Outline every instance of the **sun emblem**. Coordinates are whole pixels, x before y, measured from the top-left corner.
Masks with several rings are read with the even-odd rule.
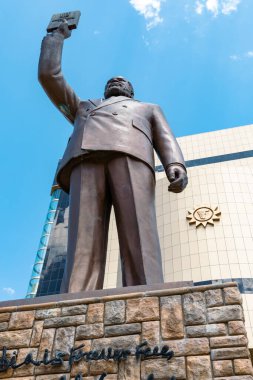
[[[190,211],[188,209],[188,214],[185,218],[189,220],[189,224],[196,224],[196,228],[200,226],[201,224],[204,228],[205,227],[209,224],[214,225],[214,221],[219,221],[221,216],[221,213],[218,206],[217,205],[214,209],[208,206],[202,206]]]

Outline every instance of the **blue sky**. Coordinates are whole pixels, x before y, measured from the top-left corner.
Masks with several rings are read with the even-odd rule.
[[[37,80],[37,66],[41,40],[52,14],[60,12],[79,9],[82,13],[78,29],[72,33],[72,37],[65,42],[63,68],[66,78],[81,98],[96,98],[102,96],[105,82],[114,75],[124,75],[134,84],[136,99],[161,105],[176,135],[180,136],[248,124],[253,122],[252,92],[253,88],[253,33],[252,24],[253,0],[70,0],[1,0],[0,20],[1,36],[0,48],[1,54],[0,68],[1,76],[1,121],[0,138],[1,186],[0,196],[1,212],[1,255],[0,300],[25,297],[26,292],[42,228],[50,198],[49,193],[57,162],[61,156],[68,137],[71,133],[71,126],[54,107],[47,98]]]

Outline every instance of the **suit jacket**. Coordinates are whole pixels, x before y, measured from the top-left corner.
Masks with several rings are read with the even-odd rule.
[[[39,65],[39,80],[47,94],[56,106],[73,125],[74,129],[58,169],[57,181],[62,188],[68,192],[71,172],[73,166],[79,160],[104,151],[121,152],[132,156],[143,161],[154,171],[154,148],[157,153],[164,167],[172,163],[178,163],[185,165],[181,150],[159,106],[145,103],[123,96],[112,97],[105,100],[93,100],[81,101],[63,77],[61,69],[61,61],[63,42],[63,37],[58,34],[47,35],[43,40]]]

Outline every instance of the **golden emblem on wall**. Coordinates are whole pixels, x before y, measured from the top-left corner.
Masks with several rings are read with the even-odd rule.
[[[214,221],[219,221],[221,216],[221,213],[218,206],[214,207],[214,208],[207,206],[201,206],[199,207],[198,207],[193,210],[188,210],[188,214],[185,218],[189,220],[189,224],[196,224],[196,228],[200,226],[201,225],[206,228],[207,224],[214,225]]]

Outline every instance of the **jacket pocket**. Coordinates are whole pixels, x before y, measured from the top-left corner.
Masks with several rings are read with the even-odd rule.
[[[151,129],[148,122],[142,119],[136,118],[132,120],[132,126],[142,132],[148,139],[153,146],[152,137]]]

